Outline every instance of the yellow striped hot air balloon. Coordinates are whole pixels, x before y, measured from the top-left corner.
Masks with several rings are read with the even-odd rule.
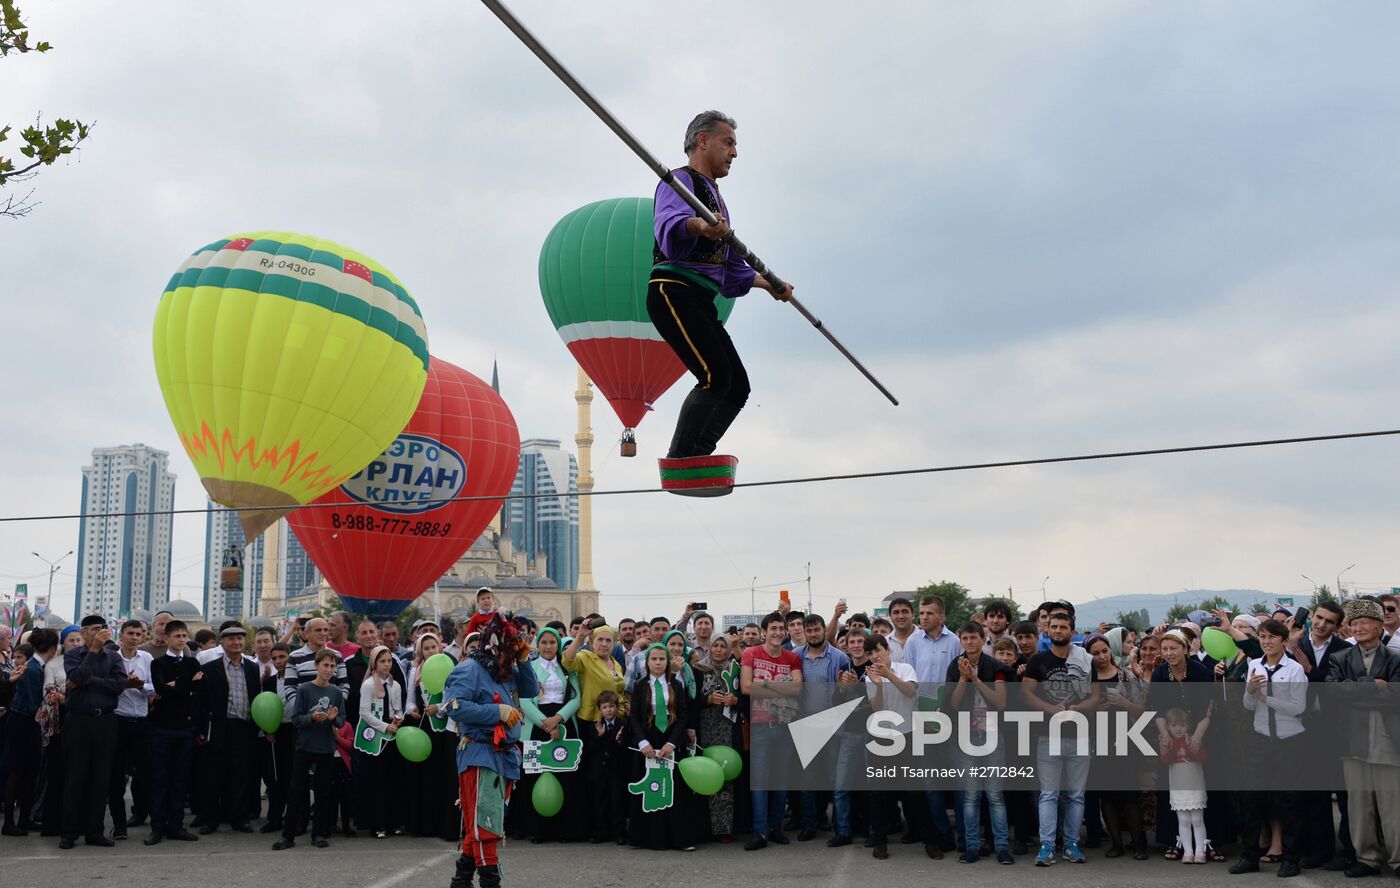
[[[249,541],[286,513],[341,485],[391,444],[413,414],[425,386],[428,361],[426,330],[415,300],[388,270],[363,254],[320,238],[286,232],[256,232],[232,236],[202,247],[184,263],[168,284],[157,309],[154,327],[154,354],[158,381],[177,432],[212,501],[243,510],[238,514]]]

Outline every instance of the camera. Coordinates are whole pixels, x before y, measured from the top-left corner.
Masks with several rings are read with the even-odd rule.
[[[694,612],[708,611],[708,604],[705,602],[692,602],[691,607]]]

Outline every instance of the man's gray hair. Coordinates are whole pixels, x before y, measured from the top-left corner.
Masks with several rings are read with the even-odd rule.
[[[738,129],[735,120],[716,110],[708,110],[697,115],[689,124],[686,130],[683,151],[688,155],[698,147],[698,137],[701,133],[713,134],[720,123],[728,124],[732,129]]]

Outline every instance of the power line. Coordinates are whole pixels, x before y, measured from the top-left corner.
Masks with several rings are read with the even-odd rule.
[[[699,596],[746,593],[752,591],[750,586],[717,589],[687,592],[666,593],[667,597],[692,598]],[[603,591],[599,594],[611,599],[643,598],[654,600],[658,597],[656,593],[614,593]],[[794,580],[765,584],[761,584],[751,587],[756,590],[765,590],[787,588],[806,581],[803,577]]]
[[[815,476],[736,483],[733,488],[756,488],[983,470],[1018,467],[1135,458],[1142,457],[1384,437],[1400,435],[1399,429],[1182,446],[1010,460]],[[171,515],[204,514],[217,511],[264,511],[266,506],[218,507],[202,508],[81,514],[61,514],[0,517],[0,523],[31,521],[97,519]],[[633,488],[613,490],[595,490],[585,493],[554,493],[510,494],[502,496],[461,496],[448,498],[416,500],[418,505],[476,501],[498,501],[502,503],[518,500],[589,496],[619,496],[670,493],[660,488]],[[374,507],[374,503],[327,503],[313,502],[294,507],[298,509]]]

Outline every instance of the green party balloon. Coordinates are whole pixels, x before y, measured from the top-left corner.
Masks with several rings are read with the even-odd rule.
[[[1218,661],[1232,661],[1238,652],[1238,647],[1233,637],[1219,629],[1211,627],[1204,629],[1201,639],[1202,646],[1211,657]]]
[[[397,748],[406,760],[413,762],[421,762],[426,760],[431,752],[431,740],[427,733],[419,728],[411,726],[404,726],[399,728],[395,735]]]
[[[705,758],[720,764],[725,782],[736,780],[742,772],[742,762],[740,754],[730,746],[722,745],[712,745],[704,749],[703,754]]]
[[[689,757],[679,762],[678,767],[685,782],[698,795],[711,796],[719,792],[725,783],[725,776],[722,766],[713,759],[702,757]]]
[[[280,728],[285,713],[283,701],[276,693],[269,691],[264,691],[255,696],[251,704],[251,711],[252,719],[264,733],[273,734]]]
[[[561,811],[564,801],[564,794],[562,785],[556,776],[551,772],[546,771],[541,773],[536,781],[531,794],[531,801],[536,812],[543,817],[553,817]]]
[[[422,688],[432,694],[442,693],[448,676],[455,665],[449,655],[442,653],[437,653],[424,662],[422,669]]]

